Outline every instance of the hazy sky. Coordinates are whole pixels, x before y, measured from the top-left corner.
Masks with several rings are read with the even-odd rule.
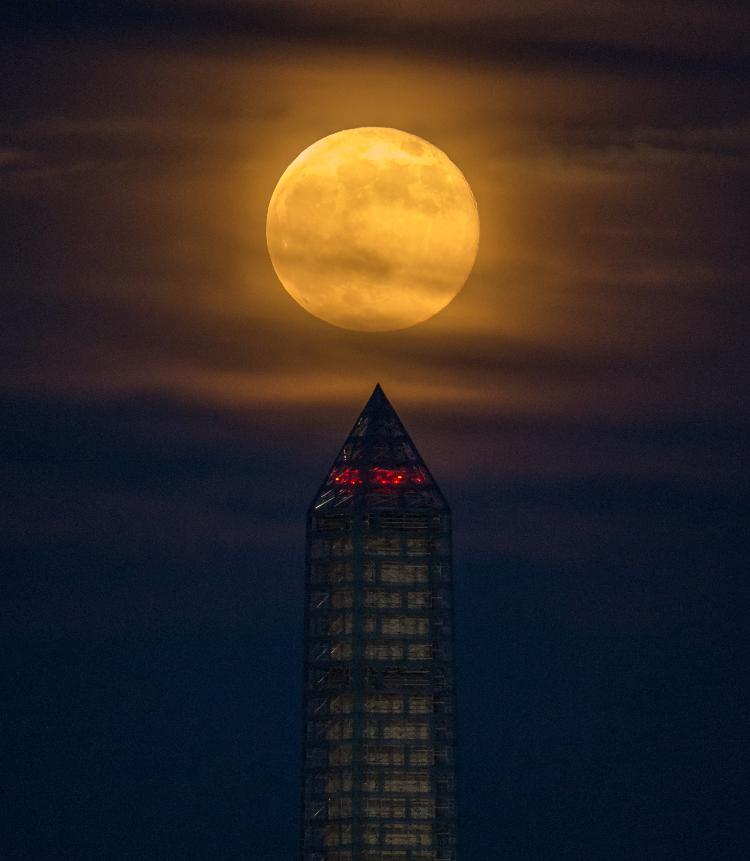
[[[742,861],[749,852],[740,810],[749,786],[739,758],[746,727],[740,706],[745,484],[750,178],[748,14],[739,2],[545,2],[93,2],[5,3],[0,52],[0,289],[3,510],[0,529],[8,565],[0,614],[11,683],[10,797],[4,857],[30,859],[294,858],[300,723],[304,510],[372,387],[381,382],[454,509],[456,541],[464,858]],[[477,198],[481,222],[480,256],[464,290],[440,315],[413,329],[381,334],[349,332],[314,319],[293,302],[276,279],[265,248],[266,206],[279,175],[301,150],[325,134],[362,124],[399,127],[436,143],[462,169]]]

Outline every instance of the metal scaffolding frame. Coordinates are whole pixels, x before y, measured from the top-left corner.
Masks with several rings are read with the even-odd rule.
[[[305,637],[304,755],[302,861],[456,861],[455,711],[453,653],[451,527],[449,507],[383,391],[378,385],[354,426],[309,509],[307,519]]]

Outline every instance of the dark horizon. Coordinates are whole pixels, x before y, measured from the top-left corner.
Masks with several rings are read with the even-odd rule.
[[[460,834],[463,857],[515,861],[744,861],[748,856],[745,690],[747,355],[750,138],[746,9],[732,3],[509,2],[345,3],[341,0],[172,0],[11,4],[4,11],[0,147],[2,402],[2,638],[5,814],[0,825],[0,856],[27,861],[213,858],[289,861],[297,850],[301,737],[305,509],[374,384],[380,381],[452,507],[454,535]],[[277,283],[265,246],[265,214],[275,182],[299,151],[328,133],[365,124],[403,128],[441,147],[464,173],[478,201],[481,229],[478,261],[464,289],[440,314],[413,329],[375,334],[337,329],[305,313]]]

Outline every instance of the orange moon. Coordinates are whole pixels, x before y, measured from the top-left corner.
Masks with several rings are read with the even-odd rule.
[[[361,331],[384,331],[406,328],[424,321],[441,311],[461,290],[473,266],[478,249],[479,219],[475,198],[462,172],[439,148],[416,136],[393,128],[367,127],[339,131],[314,143],[293,160],[279,180],[268,206],[266,237],[272,264],[284,288],[306,311],[336,326]]]

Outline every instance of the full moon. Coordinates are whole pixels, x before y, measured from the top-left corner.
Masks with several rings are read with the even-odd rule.
[[[385,331],[405,328],[423,322],[443,309],[462,288],[474,264],[479,241],[479,220],[475,198],[461,170],[438,148],[417,136],[392,128],[364,127],[340,131],[318,140],[302,152],[283,173],[271,197],[267,217],[267,242],[272,264],[284,288],[308,312],[336,326],[361,331]]]

